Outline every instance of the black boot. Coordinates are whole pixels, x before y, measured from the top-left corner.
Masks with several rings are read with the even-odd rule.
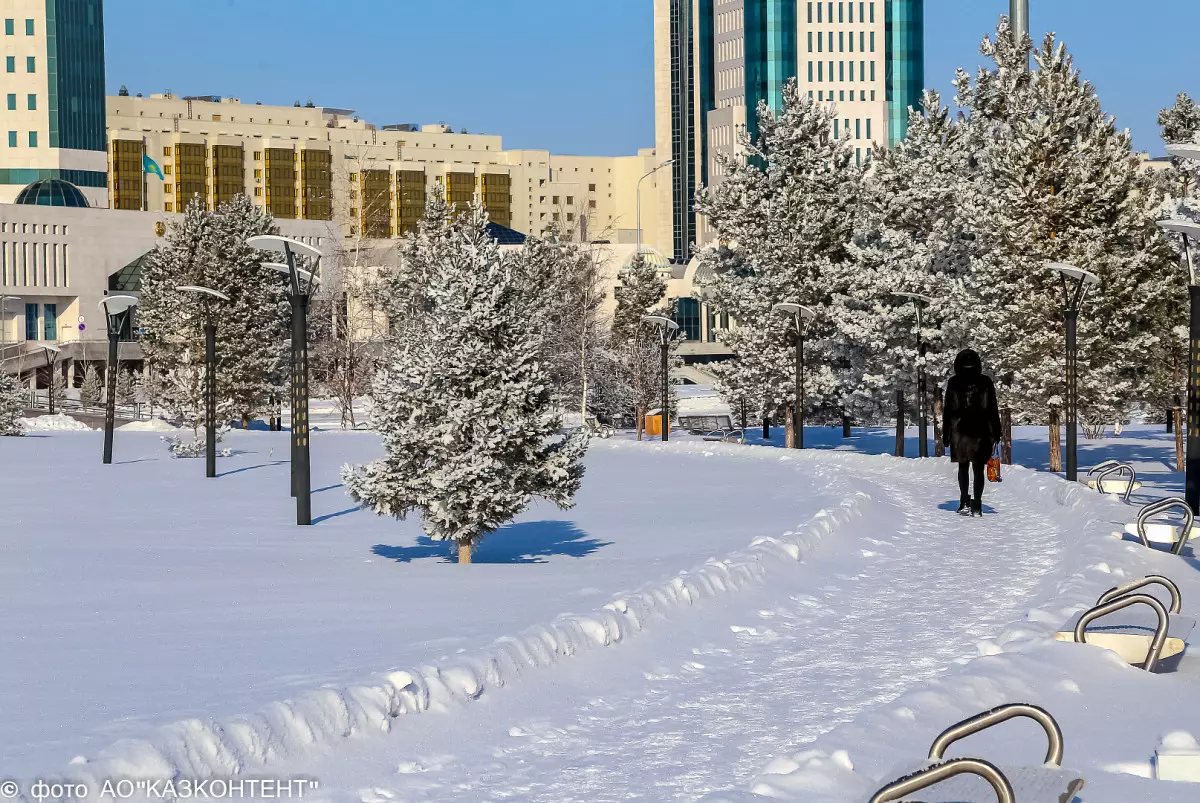
[[[981,500],[975,500],[971,502],[970,511],[972,517],[978,516],[982,518],[983,514],[982,504]]]
[[[971,505],[970,501],[966,499],[960,500],[960,505],[957,512],[960,515],[968,515],[971,509]]]

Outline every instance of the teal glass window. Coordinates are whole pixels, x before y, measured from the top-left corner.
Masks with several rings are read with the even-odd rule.
[[[27,69],[27,73],[36,73],[36,57],[32,56],[28,56],[26,61]]]
[[[865,45],[865,32],[861,31],[859,33],[859,51],[862,52],[866,50]]]
[[[25,23],[26,35],[29,36],[33,36],[35,33],[35,23],[33,19],[26,19]]]
[[[873,60],[870,64],[870,79],[872,82],[876,80],[876,74],[875,63]],[[874,100],[874,91],[872,91],[872,100]]]
[[[5,34],[10,36],[15,34],[14,25],[14,19],[5,19]]]
[[[861,166],[861,148],[855,148],[855,156],[856,166]]]
[[[838,52],[844,52],[845,44],[845,39],[844,32],[838,32]]]
[[[845,22],[844,15],[844,2],[838,2],[838,22],[841,23]]]
[[[25,306],[25,340],[38,341],[38,305],[27,303]]]
[[[808,65],[808,82],[812,83],[814,79],[814,75],[813,62],[809,60]]]
[[[53,341],[57,339],[57,304],[43,304],[43,339],[49,341]]]
[[[17,131],[8,131],[8,143],[9,147],[17,147]]]
[[[38,133],[35,131],[30,131],[28,134],[28,141],[29,147],[34,148],[38,147]]]
[[[875,24],[875,3],[871,2],[869,6],[870,18],[870,23]]]
[[[809,24],[813,24],[813,3],[808,1],[807,8],[807,21]]]
[[[808,51],[809,53],[813,52],[813,32],[809,31],[807,36],[808,40]]]
[[[819,2],[817,4],[817,22],[822,24],[823,20],[823,4]],[[811,9],[810,12],[811,15]]]
[[[37,94],[30,94],[27,96],[28,110],[37,110]]]
[[[6,72],[11,73],[15,73],[15,56],[7,56],[6,59]]]
[[[45,106],[49,114],[49,146],[103,152],[107,150],[105,107],[104,27],[100,0],[57,0],[46,4],[46,22],[47,58],[45,68],[48,81],[48,96]]]
[[[855,82],[855,64],[852,60],[849,63],[849,78],[850,82]]]
[[[16,93],[11,93],[7,95],[7,108],[11,111],[15,111],[17,107]]]
[[[824,62],[817,62],[818,74],[818,82],[824,82]]]
[[[679,298],[677,302],[675,318],[681,333],[690,341],[700,341],[702,333],[700,304],[695,298]]]
[[[855,123],[855,139],[862,139],[862,122],[861,118],[856,118]]]
[[[869,38],[870,48],[870,52],[875,52],[875,35],[874,31],[872,31]]]
[[[839,128],[840,120],[835,118],[833,122],[834,140],[840,139],[840,133]]]
[[[866,123],[866,137],[868,140],[872,139],[872,120],[869,118],[867,118]]]
[[[850,23],[853,24],[855,20],[854,15],[854,2],[852,1],[847,4],[848,6],[848,18]]]
[[[838,81],[845,82],[845,61],[839,61],[838,63],[839,69],[838,71],[839,75]]]

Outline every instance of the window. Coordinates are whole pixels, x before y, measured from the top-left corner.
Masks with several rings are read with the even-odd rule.
[[[35,23],[33,19],[26,19],[25,22],[26,36],[33,36],[35,33]]]
[[[807,6],[807,20],[809,24],[813,24],[813,3],[809,2]]]
[[[6,56],[6,73],[15,73],[15,56]]]
[[[810,53],[814,52],[813,49],[813,32],[809,31],[807,36],[808,44],[808,52]]]
[[[596,190],[596,184],[592,183],[594,184],[589,184],[589,192],[595,192]]]
[[[169,158],[172,154],[171,147],[166,145],[163,149],[163,156]]]
[[[875,24],[875,2],[870,2],[869,6],[870,18],[870,23]]]
[[[589,203],[589,208],[592,209],[596,209],[597,205],[595,200],[590,200]]]
[[[819,2],[817,4],[817,22],[819,23],[823,22],[823,3]]]
[[[17,147],[17,131],[8,131],[8,143],[9,147]]]
[[[164,175],[172,175],[172,165],[163,165],[162,168]]]
[[[573,205],[574,203],[574,196],[567,196],[566,199],[566,204],[569,205]]]
[[[37,94],[29,94],[27,98],[28,106],[28,110],[33,111],[37,109]]]
[[[875,52],[875,31],[871,31],[869,38],[869,49],[871,53]]]
[[[845,42],[844,32],[838,32],[838,52],[844,52],[844,48]]]
[[[552,197],[552,204],[557,206],[560,202],[560,196],[556,195]]]
[[[43,339],[49,341],[57,340],[57,304],[43,304]]]
[[[7,97],[7,106],[8,110],[15,111],[17,107],[16,93],[10,93]]]
[[[25,306],[25,340],[38,341],[38,305],[35,303],[27,303]]]
[[[166,201],[164,204],[164,212],[173,212],[173,208],[174,204],[170,201]]]
[[[855,123],[855,139],[862,139],[862,122],[861,118],[856,118]]]
[[[845,22],[844,15],[844,3],[839,1],[838,6],[838,22],[841,23]]]
[[[38,134],[36,131],[28,132],[28,143],[29,147],[34,148],[38,147]]]
[[[15,34],[14,26],[15,21],[12,19],[5,19],[5,34],[10,36]]]
[[[575,214],[573,213],[567,213],[567,221],[570,222],[574,222],[575,218]]]
[[[263,194],[263,187],[254,187],[254,195],[257,197],[261,197]]]
[[[169,194],[173,193],[173,184],[167,183],[163,185],[164,193]]]
[[[871,141],[872,138],[872,122],[871,118],[867,118],[866,123],[866,138]]]
[[[677,302],[675,319],[681,333],[687,340],[696,341],[701,341],[701,326],[700,303],[694,298],[679,298]]]
[[[32,56],[28,56],[26,61],[27,67],[27,73],[36,73],[35,65],[36,67],[36,57]]]
[[[261,161],[262,159],[262,152],[260,151],[255,151],[253,157],[255,161]]]
[[[870,64],[870,79],[873,83],[876,79],[876,74],[875,63],[873,60]],[[874,91],[872,91],[872,100],[874,100]]]
[[[818,72],[818,82],[824,82],[824,62],[817,62]]]
[[[814,81],[814,77],[813,62],[809,60],[808,65],[808,82],[812,83]]]

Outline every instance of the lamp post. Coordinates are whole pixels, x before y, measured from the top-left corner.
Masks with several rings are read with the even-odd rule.
[[[661,412],[662,428],[662,442],[669,442],[669,344],[679,329],[678,323],[663,316],[648,316],[643,316],[643,321],[659,327],[661,340],[662,380],[662,408]]]
[[[642,252],[642,240],[641,209],[640,194],[642,181],[651,176],[661,169],[674,164],[676,160],[672,158],[661,163],[645,174],[638,180],[636,188],[636,205],[637,211],[636,215],[637,235],[637,253],[639,257]]]
[[[292,413],[291,454],[292,493],[296,500],[296,524],[306,526],[311,524],[310,454],[308,410],[308,354],[306,317],[310,299],[319,282],[316,275],[322,254],[318,249],[299,241],[275,235],[260,235],[248,239],[247,244],[257,249],[284,254],[286,263],[262,263],[267,267],[286,275],[292,311],[291,321],[292,347]],[[307,271],[297,267],[297,258],[302,256],[313,260],[313,271]]]
[[[924,368],[925,346],[922,335],[922,307],[933,303],[933,298],[917,293],[897,292],[892,295],[913,301],[917,319],[916,337],[917,353],[917,401],[919,428],[919,456],[924,458],[929,456],[928,427],[926,405],[926,374]]]
[[[1200,285],[1190,248],[1190,237],[1200,238],[1200,225],[1184,221],[1160,221],[1158,225],[1165,230],[1182,235],[1189,276],[1189,362],[1187,396],[1187,413],[1185,475],[1185,499],[1194,513],[1200,512]],[[1200,159],[1200,146],[1167,146],[1168,154],[1187,158]]]
[[[51,416],[55,414],[54,382],[56,378],[56,363],[61,350],[58,346],[43,343],[41,346],[48,369],[47,384],[48,406],[48,412]]]
[[[104,297],[99,303],[99,308],[106,318],[108,341],[108,355],[106,369],[106,402],[103,464],[111,464],[115,421],[115,403],[119,336],[128,323],[133,309],[138,304],[138,298],[127,295],[117,295]]]
[[[212,299],[228,302],[232,300],[226,295],[210,288],[190,285],[176,287],[176,291],[200,294],[204,313],[205,353],[205,389],[206,463],[206,478],[216,478],[216,399],[217,395],[216,374],[216,321],[212,313]]]
[[[793,439],[792,448],[804,449],[804,411],[806,400],[804,374],[804,342],[806,325],[816,317],[815,311],[796,302],[783,302],[773,305],[773,311],[782,312],[792,316],[796,349],[795,356],[795,387],[796,401],[792,416]]]
[[[1064,303],[1064,313],[1066,325],[1066,457],[1065,474],[1068,481],[1077,481],[1077,423],[1078,407],[1077,346],[1077,328],[1078,314],[1088,288],[1099,283],[1099,278],[1092,272],[1065,263],[1047,263],[1046,267],[1059,273],[1063,283]]]

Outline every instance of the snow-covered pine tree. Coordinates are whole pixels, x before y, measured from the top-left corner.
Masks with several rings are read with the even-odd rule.
[[[24,430],[19,421],[23,414],[26,401],[26,395],[15,378],[6,373],[0,372],[0,436],[19,436],[24,435]]]
[[[93,364],[89,362],[85,366],[79,393],[80,401],[85,408],[99,406],[103,395],[103,387],[100,375]]]
[[[118,369],[116,385],[116,400],[117,404],[128,407],[133,406],[137,402],[136,394],[136,381],[133,372],[127,369]]]
[[[392,347],[373,385],[373,418],[384,445],[385,457],[363,466],[344,467],[342,475],[351,497],[379,514],[402,518],[419,511],[424,530],[432,539],[456,542],[461,563],[470,562],[472,551],[482,538],[506,524],[537,496],[564,508],[571,506],[582,477],[586,436],[560,437],[561,417],[553,405],[547,374],[539,358],[540,339],[528,317],[528,301],[514,280],[512,267],[486,229],[487,218],[483,208],[474,207],[454,220],[430,254],[432,271],[423,302],[404,326],[405,338]]]
[[[899,291],[923,294],[934,301],[923,310],[921,338],[927,348],[924,363],[928,378],[927,410],[932,410],[935,385],[948,376],[956,354],[966,343],[966,334],[959,325],[964,294],[958,288],[969,267],[973,238],[967,235],[971,224],[963,201],[970,195],[968,157],[960,132],[936,91],[927,91],[921,109],[911,110],[906,139],[892,149],[876,152],[872,171],[864,181],[864,200],[860,228],[849,250],[856,260],[858,281],[847,283],[847,293],[835,297],[833,324],[864,358],[852,407],[857,417],[876,421],[893,411],[896,391],[903,391],[907,400],[914,400],[917,392],[916,312],[912,301],[893,295]]]
[[[1186,92],[1178,94],[1174,105],[1162,110],[1158,117],[1158,122],[1161,136],[1166,143],[1187,143],[1195,141],[1196,134],[1200,131],[1200,108]]]
[[[1014,372],[1011,401],[1019,421],[1050,423],[1052,470],[1062,470],[1058,439],[1065,391],[1063,285],[1058,276],[1044,267],[1047,262],[1066,262],[1098,274],[1101,286],[1091,292],[1078,324],[1080,419],[1093,429],[1125,419],[1136,396],[1136,373],[1152,340],[1150,299],[1137,288],[1156,268],[1161,240],[1154,235],[1146,190],[1127,132],[1117,132],[1112,118],[1104,113],[1092,85],[1082,79],[1065,47],[1049,34],[1040,50],[1033,50],[1034,70],[1024,72],[1027,49],[1014,43],[1007,19],[1003,19],[994,39],[984,39],[982,52],[996,62],[996,68],[982,68],[974,84],[960,72],[957,103],[969,113],[976,158],[983,160],[980,235],[985,241],[974,259],[966,290],[975,296],[965,309],[972,337],[996,373]]]
[[[777,302],[799,302],[821,313],[809,329],[806,385],[808,406],[825,417],[840,419],[856,380],[859,357],[837,330],[828,309],[835,296],[856,280],[846,246],[854,232],[862,178],[847,131],[834,132],[839,113],[831,105],[813,100],[791,80],[784,87],[782,108],[777,114],[764,103],[758,107],[759,142],[743,141],[746,158],[717,155],[723,176],[719,185],[697,191],[696,207],[728,249],[713,249],[702,255],[715,278],[703,288],[709,304],[738,321],[723,338],[739,358],[721,366],[723,388],[759,387],[768,411],[779,410],[790,428],[795,397],[794,363],[786,316],[771,310]],[[742,267],[734,271],[724,262],[733,251]],[[725,398],[732,405],[741,402],[739,398]]]
[[[672,309],[664,304],[667,283],[654,266],[647,263],[642,255],[636,254],[628,267],[622,270],[615,290],[616,308],[611,330],[613,354],[616,360],[616,387],[612,392],[619,405],[633,411],[638,440],[642,440],[647,411],[660,407],[662,402],[662,374],[661,333],[642,319],[647,315],[664,315],[672,318]],[[668,403],[673,404],[673,390],[669,388]],[[674,341],[671,346],[672,354],[678,346]],[[668,355],[668,366],[673,362],[673,356]]]
[[[149,360],[170,370],[181,363],[183,353],[203,354],[203,302],[193,293],[181,293],[175,288],[185,285],[208,287],[229,296],[230,302],[215,301],[217,318],[218,391],[222,399],[230,401],[233,414],[245,420],[263,408],[269,396],[280,391],[271,380],[285,355],[289,311],[285,285],[278,273],[262,267],[263,253],[246,245],[245,240],[253,235],[279,233],[271,217],[243,196],[238,196],[210,213],[198,198],[188,205],[182,219],[169,224],[167,236],[147,261],[138,320],[148,331],[141,342]],[[200,406],[198,397],[191,406]]]

